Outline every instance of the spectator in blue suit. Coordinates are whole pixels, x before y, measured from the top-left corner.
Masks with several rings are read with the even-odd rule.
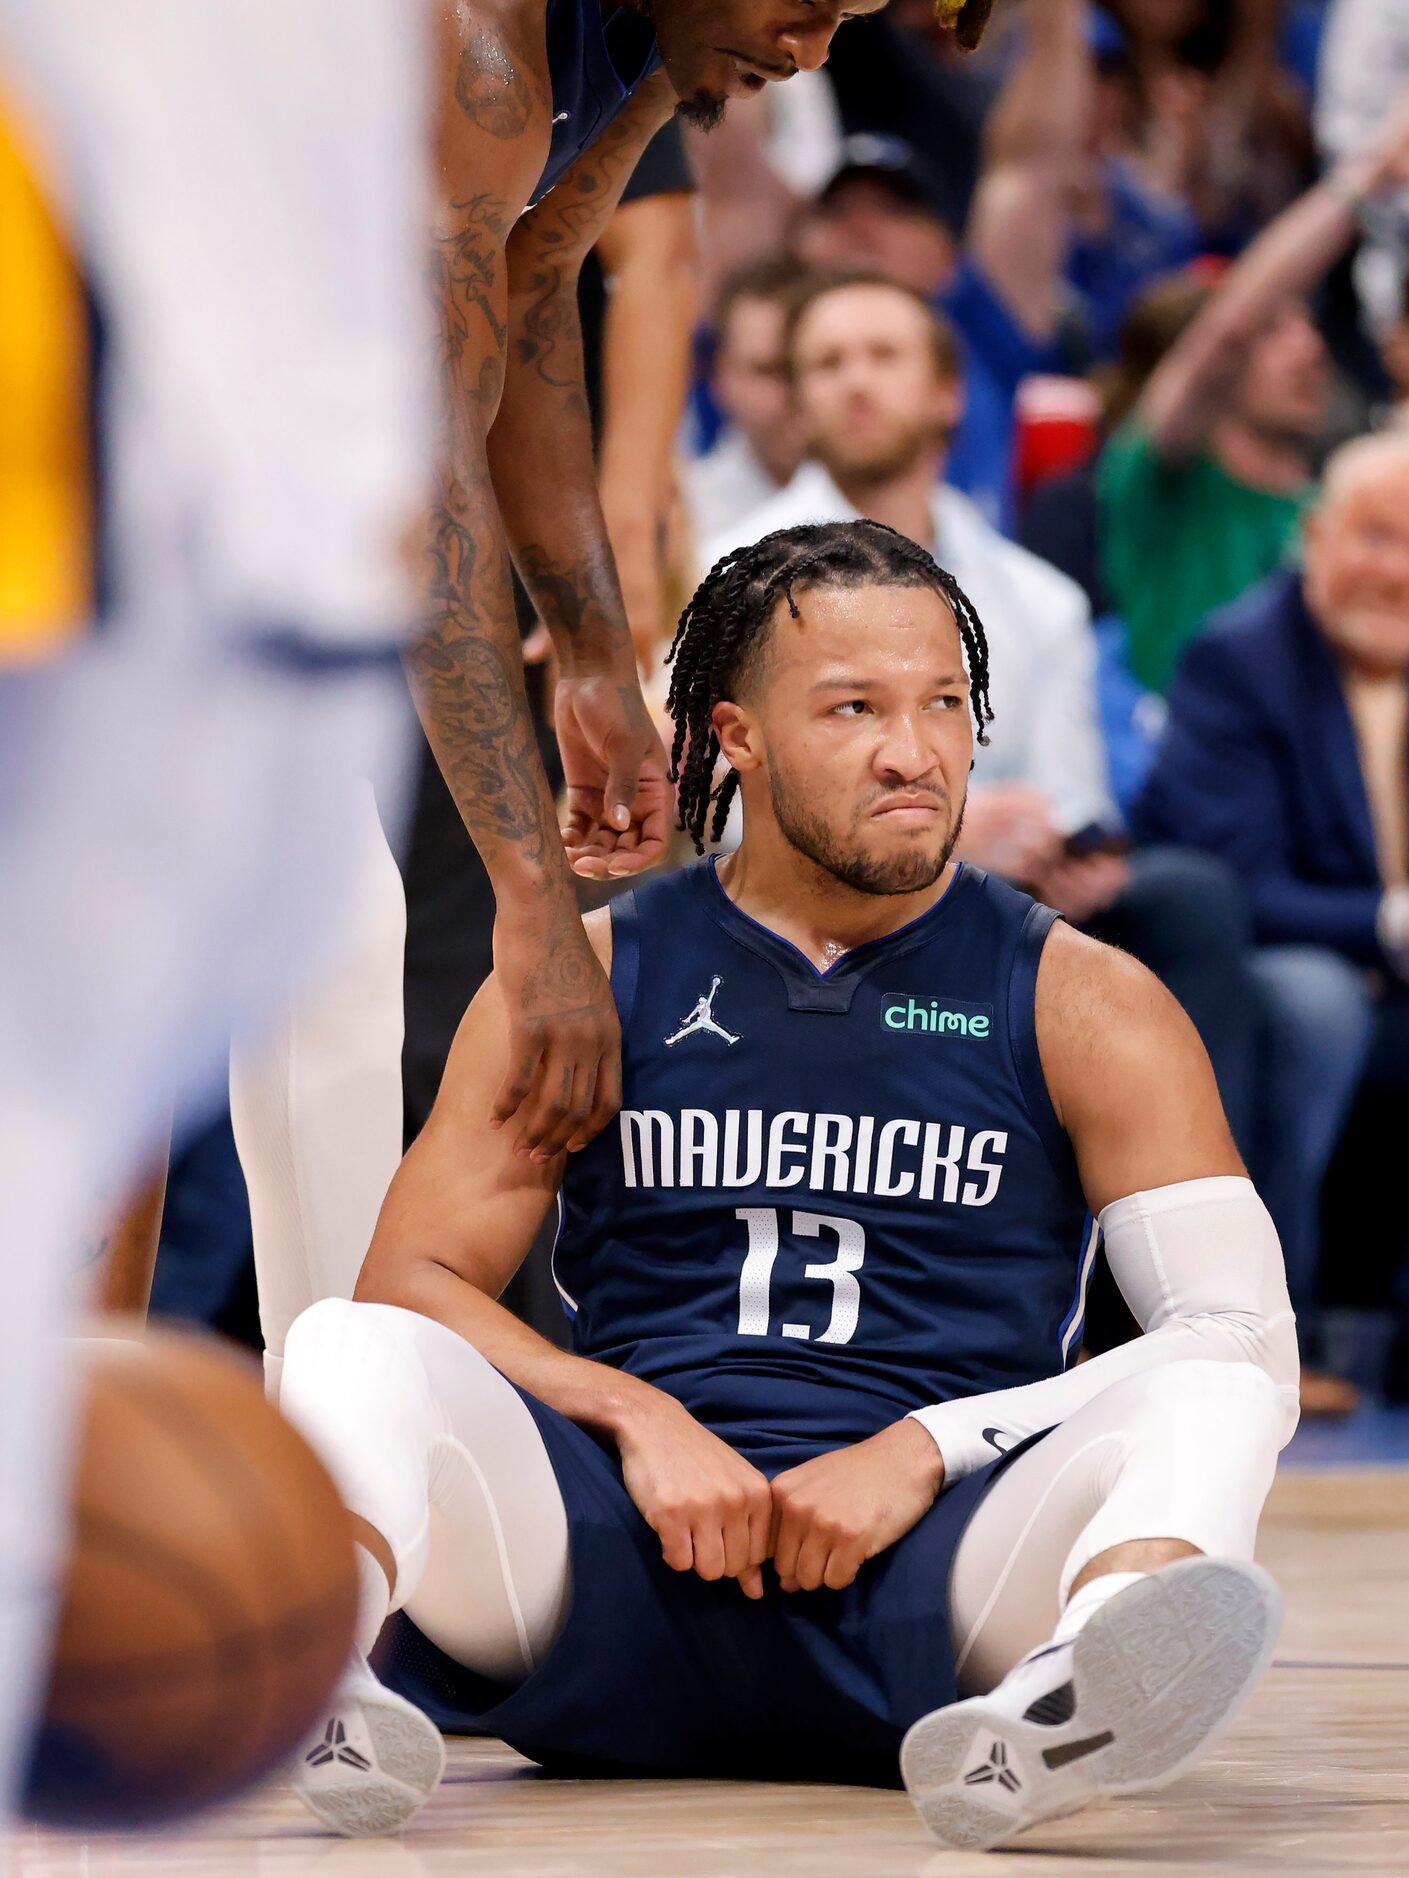
[[[1261,1185],[1283,1238],[1293,1303],[1314,1344],[1319,1187],[1361,1080],[1409,1091],[1409,434],[1391,432],[1347,445],[1329,464],[1323,497],[1304,528],[1305,572],[1277,575],[1219,613],[1184,655],[1171,693],[1168,727],[1134,818],[1141,838],[1199,846],[1231,862],[1248,889],[1259,948],[1255,968],[1268,1001],[1267,1111]]]

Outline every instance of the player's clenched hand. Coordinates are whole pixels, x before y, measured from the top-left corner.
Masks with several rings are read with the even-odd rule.
[[[664,748],[648,715],[633,671],[627,681],[600,674],[559,679],[555,696],[555,722],[566,783],[567,816],[563,836],[569,862],[578,874],[595,879],[637,874],[661,860],[666,852],[671,794]]]
[[[495,973],[503,993],[508,1026],[505,1075],[490,1112],[493,1126],[517,1126],[516,1148],[542,1162],[589,1143],[617,1110],[621,1100],[620,1025],[609,982],[587,936],[566,883],[561,894],[547,897],[541,909],[502,905],[494,929]]]
[[[830,1452],[776,1477],[772,1483],[773,1515],[772,1558],[784,1591],[844,1588],[854,1580],[863,1562],[885,1550],[910,1530],[932,1506],[943,1482],[943,1462],[934,1440],[920,1423],[906,1418],[858,1445]]]
[[[734,1577],[750,1598],[763,1596],[761,1567],[767,1555],[772,1504],[767,1478],[669,1398],[647,1402],[616,1430],[625,1484],[637,1508],[659,1537],[665,1562],[678,1571],[693,1571],[708,1581]]]

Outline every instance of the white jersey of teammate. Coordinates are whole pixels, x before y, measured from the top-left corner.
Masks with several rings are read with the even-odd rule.
[[[414,596],[397,552],[428,488],[430,389],[419,282],[426,184],[428,49],[421,10],[389,0],[0,0],[0,57],[103,313],[103,495],[109,603],[96,629],[59,663],[0,675],[0,1254],[0,1422],[25,1434],[0,1446],[0,1802],[8,1797],[30,1696],[55,1538],[65,1399],[50,1338],[65,1322],[75,1250],[150,1145],[164,1110],[215,1080],[232,1024],[255,1024],[337,921],[357,851],[346,803],[370,776],[394,799],[405,763],[408,706],[394,651],[413,619]]]
[[[413,10],[386,0],[205,0],[197,7],[180,0],[0,0],[5,59],[55,156],[54,179],[103,306],[115,383],[106,441],[121,526],[119,578],[193,582],[204,622],[265,623],[337,643],[384,639],[409,622],[411,599],[396,550],[426,485],[429,391],[419,309],[427,56]]]

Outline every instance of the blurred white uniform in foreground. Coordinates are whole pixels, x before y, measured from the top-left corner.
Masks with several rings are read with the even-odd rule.
[[[400,550],[422,502],[430,455],[419,281],[425,188],[427,50],[420,8],[391,0],[0,0],[0,51],[5,77],[43,133],[47,173],[104,317],[101,433],[107,589],[101,617],[76,651],[44,668],[0,673],[0,1421],[0,1775],[8,1798],[29,1704],[56,1524],[63,1396],[50,1339],[64,1321],[67,1274],[84,1233],[133,1172],[167,1103],[214,1080],[232,1023],[250,1024],[335,926],[351,860],[345,800],[359,775],[399,794],[408,708],[396,653],[413,613]]]

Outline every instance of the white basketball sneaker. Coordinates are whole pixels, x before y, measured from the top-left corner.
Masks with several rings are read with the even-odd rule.
[[[1143,1577],[1100,1606],[1072,1640],[1033,1651],[991,1693],[935,1711],[911,1726],[901,1748],[901,1771],[908,1791],[935,1837],[953,1849],[986,1849],[1004,1842],[1033,1823],[1076,1810],[1095,1798],[1162,1786],[1179,1774],[1230,1724],[1270,1664],[1281,1624],[1282,1598],[1270,1575],[1254,1564],[1200,1557],[1179,1561]]]
[[[356,1655],[315,1730],[305,1742],[292,1769],[292,1786],[310,1809],[328,1826],[345,1837],[373,1837],[397,1833],[421,1807],[441,1780],[445,1764],[445,1746],[439,1731],[428,1717],[408,1701],[383,1686],[362,1657]]]

